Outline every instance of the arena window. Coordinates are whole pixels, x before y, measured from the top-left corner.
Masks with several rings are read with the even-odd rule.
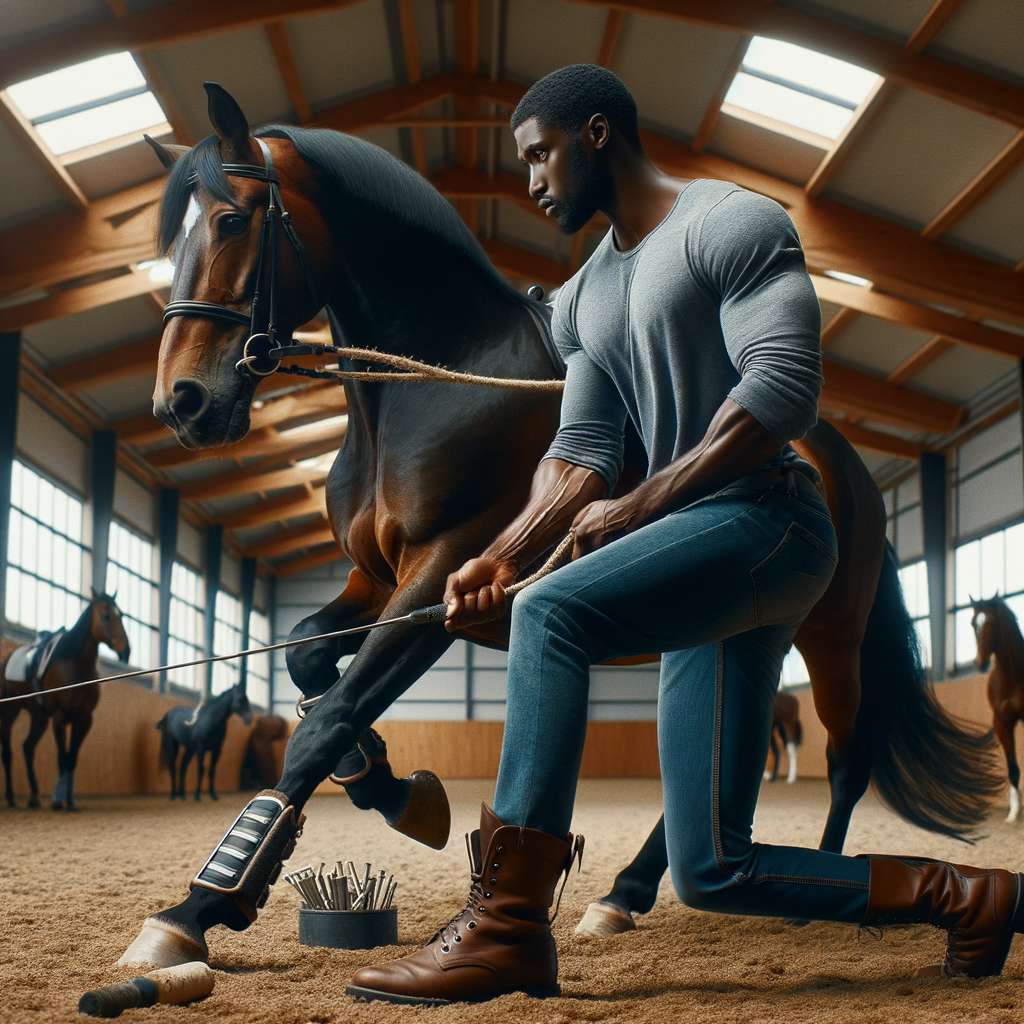
[[[723,112],[799,138],[805,132],[817,137],[823,148],[838,137],[878,81],[879,76],[849,63],[790,43],[755,36],[751,41],[741,65],[726,96]]]
[[[261,654],[249,658],[247,672],[247,694],[251,703],[260,707],[269,709],[270,687],[270,654]],[[268,616],[254,609],[250,616],[249,628],[250,632],[249,648],[270,645],[270,622]]]
[[[131,54],[122,52],[107,55],[49,73],[8,87],[8,95],[52,153],[58,156],[147,130],[154,135],[170,130],[166,115]]]
[[[214,655],[235,653],[241,649],[242,627],[242,608],[240,600],[222,589],[216,594],[214,634]],[[232,660],[213,664],[212,694],[216,695],[239,682],[240,676],[240,660]]]
[[[84,511],[82,502],[16,459],[13,463],[5,613],[7,621],[29,630],[51,630],[74,624],[85,605],[83,594],[83,555],[86,549],[82,541]]]
[[[171,664],[203,658],[203,582],[200,574],[176,561],[172,567],[169,624],[168,660]],[[202,687],[204,669],[198,666],[169,673],[169,679],[177,685],[198,692]]]
[[[131,645],[131,661],[136,667],[147,668],[156,665],[155,655],[157,632],[157,586],[154,580],[154,548],[152,543],[114,520],[110,525],[106,582],[106,592],[115,595]]]
[[[883,493],[887,517],[887,535],[895,550],[900,564],[899,577],[908,611],[918,633],[924,665],[929,668],[932,662],[927,567],[923,558],[924,552],[922,507],[919,475],[915,475]]]

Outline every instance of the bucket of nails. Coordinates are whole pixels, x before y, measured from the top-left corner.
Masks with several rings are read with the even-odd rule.
[[[338,861],[329,874],[324,874],[324,862],[316,872],[311,865],[283,877],[301,896],[299,914],[299,943],[304,945],[348,949],[363,949],[398,944],[397,909],[392,906],[397,884],[393,876],[382,870],[374,874],[370,863],[366,863],[361,874],[357,872],[352,861],[344,862]]]

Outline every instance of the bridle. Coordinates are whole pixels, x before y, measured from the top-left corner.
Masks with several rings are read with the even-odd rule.
[[[227,163],[222,164],[225,175],[265,181],[269,187],[269,202],[262,221],[255,288],[249,314],[237,311],[223,304],[190,300],[175,300],[164,306],[164,323],[178,316],[205,318],[249,327],[250,335],[243,349],[243,357],[236,364],[236,369],[262,378],[276,372],[284,355],[298,353],[281,346],[277,336],[275,292],[277,261],[277,226],[279,218],[285,234],[295,251],[305,275],[315,314],[321,307],[315,282],[308,261],[305,248],[291,224],[291,217],[283,205],[279,180],[270,149],[262,139],[255,138],[264,156],[265,167],[249,164]],[[266,329],[261,331],[261,321],[265,268],[266,272]]]

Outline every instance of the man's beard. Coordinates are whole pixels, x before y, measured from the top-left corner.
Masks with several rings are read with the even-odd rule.
[[[578,140],[570,137],[569,143],[571,160],[571,192],[560,204],[561,208],[557,220],[558,231],[566,235],[573,235],[580,231],[601,207],[610,205],[613,189],[611,177],[606,168],[597,161],[589,157]]]

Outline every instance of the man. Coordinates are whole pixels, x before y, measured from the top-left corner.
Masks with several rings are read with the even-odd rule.
[[[795,230],[778,204],[724,182],[674,179],[659,172],[642,151],[633,99],[614,74],[583,64],[562,69],[533,85],[511,118],[520,158],[530,167],[530,194],[566,234],[577,231],[600,209],[613,225],[587,264],[557,295],[553,334],[568,367],[560,431],[537,470],[527,507],[487,550],[450,577],[446,594],[449,630],[505,615],[505,587],[572,528],[574,561],[522,592],[512,607],[506,731],[493,811],[485,807],[473,844],[472,888],[467,906],[421,951],[401,961],[360,969],[348,991],[358,997],[429,1003],[489,997],[516,989],[539,994],[557,991],[557,959],[547,917],[555,885],[574,860],[570,822],[586,727],[589,665],[622,656],[662,652],[659,733],[668,850],[674,888],[687,906],[718,912],[879,924],[923,921],[950,930],[946,961],[926,971],[980,976],[1000,973],[1015,931],[1024,930],[1020,875],[893,857],[848,858],[814,850],[752,844],[751,831],[782,660],[801,621],[825,590],[835,566],[835,538],[827,508],[812,483],[814,471],[787,446],[814,423],[820,386],[819,311]],[[623,497],[609,498],[621,466],[623,424],[628,414],[641,436],[650,462],[647,481]]]

